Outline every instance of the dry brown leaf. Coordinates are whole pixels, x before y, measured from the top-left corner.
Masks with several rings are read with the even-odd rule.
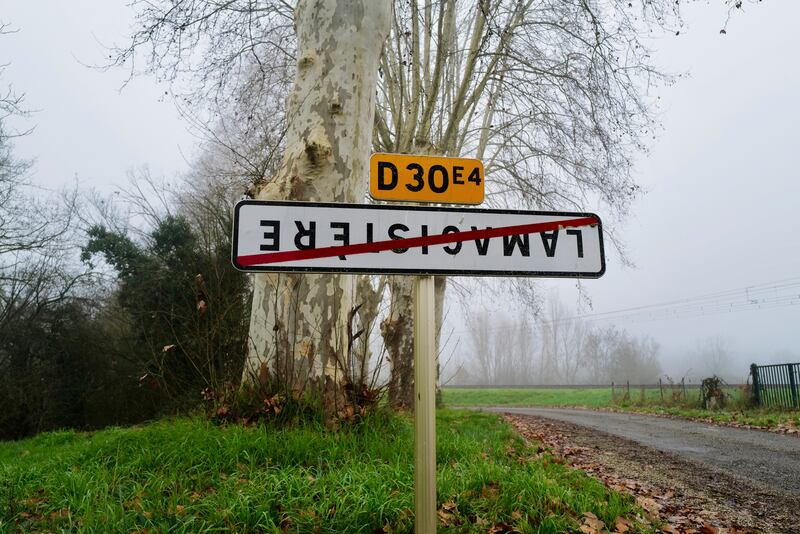
[[[442,509],[446,511],[450,512],[456,509],[457,507],[456,503],[451,500],[446,501],[448,502],[444,502],[441,506]]]
[[[661,505],[651,498],[640,496],[636,496],[636,503],[640,506],[651,516],[657,517],[659,512],[661,509]]]
[[[439,520],[439,524],[446,527],[451,526],[455,518],[454,514],[445,511],[440,509],[437,513]]]
[[[616,532],[622,534],[630,530],[632,525],[629,521],[619,515],[615,520],[615,528]]]
[[[494,484],[490,483],[489,485],[483,485],[481,490],[481,494],[483,498],[489,499],[493,499],[497,497],[499,492],[497,488]]]
[[[498,523],[498,524],[491,525],[487,531],[487,534],[512,534],[520,532],[513,527],[505,523]]]
[[[64,508],[60,509],[61,510],[51,512],[50,515],[50,519],[53,520],[64,517],[69,517],[70,513],[69,509]]]
[[[584,520],[583,526],[586,526],[593,530],[591,532],[598,532],[602,531],[605,527],[605,523],[601,520],[594,514],[590,512],[584,512],[583,516]]]

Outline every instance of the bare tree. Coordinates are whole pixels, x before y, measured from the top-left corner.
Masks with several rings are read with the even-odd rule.
[[[628,2],[497,0],[408,1],[395,3],[389,38],[376,67],[378,78],[373,146],[378,150],[472,156],[485,160],[490,204],[542,208],[582,208],[589,203],[601,202],[609,222],[625,215],[639,188],[630,174],[633,155],[645,149],[644,143],[655,127],[648,92],[652,85],[668,81],[653,65],[643,37],[647,30],[664,30],[679,25],[679,4],[668,0]],[[178,97],[196,108],[199,101],[237,108],[236,95],[275,91],[296,56],[299,65],[298,84],[317,58],[307,55],[310,48],[301,42],[305,24],[316,24],[325,32],[326,18],[307,22],[288,0],[233,0],[225,3],[211,0],[134,1],[139,23],[129,46],[118,51],[117,60],[137,72],[137,59],[145,58],[145,69],[175,81],[189,81],[191,89]],[[410,309],[411,279],[397,278],[376,286],[390,289],[390,312],[381,327],[391,362],[396,404],[409,406],[413,382]],[[284,177],[297,155],[292,123],[298,110],[295,89],[288,103],[289,129],[285,143],[287,151],[281,170],[257,179],[255,194],[300,199],[362,200],[365,184],[344,186],[347,194],[329,188],[331,180],[322,180],[312,195],[306,187],[291,188]],[[266,347],[270,324],[257,317],[252,335],[255,347]],[[372,111],[362,108],[350,132],[364,133],[366,123],[373,124]],[[442,311],[447,280],[437,279],[437,313]],[[355,111],[328,97],[326,103],[346,117]],[[332,2],[316,2],[314,9],[327,14]],[[307,148],[312,159],[319,156],[313,138]],[[332,38],[326,45],[349,46]],[[278,101],[272,97],[264,97],[267,107]],[[382,34],[370,37],[375,44],[383,41]],[[270,168],[255,166],[254,176]],[[295,352],[285,343],[280,348]]]
[[[257,192],[257,198],[311,200],[354,201],[364,196],[372,134],[370,127],[374,113],[374,91],[378,58],[388,29],[390,10],[388,1],[328,2],[300,1],[295,13],[299,50],[297,75],[287,103],[288,130],[282,164],[276,175]],[[344,360],[347,355],[355,289],[353,277],[330,275],[255,275],[247,370],[251,378],[292,368],[291,387],[295,379],[316,382],[327,406],[341,406],[339,385],[350,367]]]
[[[659,349],[658,343],[650,337],[645,337],[638,339],[624,333],[618,340],[613,350],[610,368],[610,375],[615,382],[620,383],[626,381],[633,383],[643,384],[654,383],[662,372],[658,357]]]
[[[489,314],[483,310],[469,316],[467,321],[472,358],[469,362],[469,374],[477,384],[512,385],[524,385],[533,383],[536,379],[534,367],[536,354],[534,343],[534,326],[527,320],[520,316],[510,319],[500,314]]]
[[[711,336],[699,342],[695,356],[697,360],[702,366],[707,376],[715,375],[720,376],[726,376],[730,374],[729,366],[731,362],[729,343],[725,339],[720,336]]]
[[[622,3],[597,5],[593,2],[538,2],[526,1],[420,2],[413,0],[397,4],[389,43],[382,57],[375,144],[376,150],[477,157],[485,161],[489,204],[533,208],[583,208],[590,198],[602,201],[611,219],[623,216],[638,189],[630,175],[631,153],[644,149],[642,139],[655,127],[642,86],[667,80],[655,70],[639,37],[641,19],[662,27],[678,21],[675,5],[669,2],[648,2],[637,9]],[[383,326],[397,382],[409,382],[400,374],[412,376],[409,351],[411,279],[395,279],[389,286],[392,292],[390,313]],[[445,278],[441,278],[437,298],[445,298]],[[574,365],[561,370],[573,376]]]
[[[24,95],[16,94],[10,86],[0,97],[0,326],[10,323],[15,315],[31,308],[42,309],[49,304],[63,299],[77,282],[78,276],[67,272],[65,267],[77,197],[77,192],[66,193],[60,198],[35,186],[27,177],[31,162],[18,159],[13,152],[13,139],[30,131],[9,130],[7,120],[14,116],[23,117],[28,115],[23,105]],[[10,31],[7,25],[0,22],[0,35]],[[0,76],[5,67],[0,64]]]
[[[569,311],[556,295],[551,295],[548,301],[547,313],[540,322],[541,355],[540,379],[561,384],[574,384],[585,362],[584,352],[587,329],[585,323],[579,319],[570,317]]]
[[[613,361],[613,352],[619,345],[624,334],[612,325],[605,328],[594,327],[589,329],[584,344],[584,356],[587,368],[587,378],[590,384],[605,384],[610,382],[615,378],[611,376],[611,369]]]
[[[473,355],[471,375],[476,377],[476,383],[483,384],[491,384],[496,383],[496,375],[495,370],[497,363],[495,356],[495,351],[492,327],[493,321],[490,321],[488,314],[480,312],[469,317],[468,323],[469,327],[469,338]]]

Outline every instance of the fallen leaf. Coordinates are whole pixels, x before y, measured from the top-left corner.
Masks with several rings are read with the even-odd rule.
[[[619,516],[615,519],[615,531],[621,534],[626,532],[631,529],[631,523],[623,517]]]
[[[499,492],[496,486],[492,483],[482,486],[481,493],[482,497],[486,499],[495,499],[498,495]]]
[[[605,527],[605,523],[601,520],[594,514],[590,512],[584,512],[583,516],[584,518],[584,522],[581,528],[582,531],[587,532],[583,527],[588,527],[590,532],[598,532],[602,531]]]
[[[636,503],[640,506],[651,516],[657,517],[659,512],[662,506],[652,498],[640,496],[636,496]]]
[[[448,501],[442,504],[441,508],[446,511],[451,512],[455,510],[456,510],[457,506],[455,502],[451,500]]]
[[[454,525],[455,515],[446,511],[440,509],[437,513],[439,520],[439,524],[444,527],[448,527]]]
[[[57,511],[54,511],[50,513],[50,519],[53,520],[60,518],[67,517],[71,514],[70,513],[69,509],[64,508]]]
[[[512,534],[520,532],[513,527],[505,523],[498,523],[498,524],[491,525],[487,531],[487,534]]]

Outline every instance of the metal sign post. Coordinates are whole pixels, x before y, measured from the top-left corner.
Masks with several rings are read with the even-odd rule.
[[[415,414],[414,418],[415,432],[414,446],[415,454],[415,533],[420,534],[436,533],[436,452],[435,407],[436,381],[435,306],[434,276],[420,276],[415,279],[414,294],[414,332]]]

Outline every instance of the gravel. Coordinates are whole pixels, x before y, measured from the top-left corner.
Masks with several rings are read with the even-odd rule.
[[[699,463],[713,466],[734,476],[741,477],[773,489],[783,490],[788,494],[800,495],[800,438],[755,430],[733,428],[697,422],[633,414],[572,409],[526,408],[492,408],[492,410],[510,413],[533,415],[567,422],[622,437],[660,451],[676,454]]]

